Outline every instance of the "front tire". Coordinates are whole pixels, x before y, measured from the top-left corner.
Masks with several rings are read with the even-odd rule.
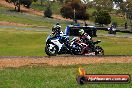
[[[95,56],[96,55],[104,55],[104,51],[102,47],[98,46],[96,46]]]
[[[56,56],[57,54],[58,49],[57,49],[56,45],[52,44],[46,44],[45,51],[48,56]]]

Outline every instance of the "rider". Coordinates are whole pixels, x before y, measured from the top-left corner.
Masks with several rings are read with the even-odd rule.
[[[88,42],[92,40],[90,36],[86,33],[85,33],[83,29],[81,29],[79,30],[80,38],[80,39],[82,42],[87,44]]]
[[[56,26],[55,24],[52,28],[52,32],[53,36],[52,34],[53,38],[60,38],[61,41],[60,42],[64,43],[65,41],[65,46],[68,47],[69,47],[69,40],[65,38],[67,37],[63,37],[65,36],[63,32],[61,31],[61,27],[58,21],[56,24]]]
[[[60,36],[61,32],[61,25],[60,27],[59,22],[57,22],[56,25],[55,24],[52,28],[52,33],[55,37]]]
[[[85,33],[83,29],[81,29],[79,30],[80,38],[81,42],[82,42],[89,45],[90,48],[94,51],[95,51],[95,46],[94,46],[92,38],[86,33]]]

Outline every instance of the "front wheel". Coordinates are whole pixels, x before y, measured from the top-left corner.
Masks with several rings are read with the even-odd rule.
[[[104,51],[102,47],[98,46],[96,46],[95,56],[96,55],[104,55]]]
[[[57,52],[57,47],[53,44],[47,44],[45,48],[45,51],[48,56],[56,56]]]

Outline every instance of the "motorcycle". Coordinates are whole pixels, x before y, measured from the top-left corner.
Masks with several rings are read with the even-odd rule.
[[[71,48],[72,48],[70,45],[70,41],[69,36],[65,35],[62,31],[58,36],[53,37],[52,35],[49,35],[46,40],[46,44],[45,51],[47,55],[52,56],[56,56],[58,54],[73,54],[73,52],[71,52]]]
[[[108,34],[112,34],[116,35],[116,28],[112,27],[111,27],[109,28],[108,29]]]
[[[74,54],[79,55],[104,55],[104,51],[102,47],[98,46],[95,45],[99,43],[102,41],[98,40],[95,42],[91,41],[91,43],[87,44],[86,44],[82,42],[80,41],[82,40],[78,40],[78,37],[74,37],[76,38],[73,38],[71,43],[72,51]],[[76,51],[77,50],[79,51]],[[75,51],[75,52],[74,53],[74,51]]]
[[[48,36],[46,40],[46,44],[45,51],[48,56],[56,56],[58,54],[64,54],[79,55],[104,55],[104,51],[100,46],[94,46],[102,41],[97,40],[99,41],[93,42],[94,47],[95,47],[95,52],[93,48],[93,46],[92,48],[90,44],[86,44],[82,42],[77,40],[77,37],[74,37],[70,42],[69,36],[66,35],[62,33],[58,36],[54,37],[51,35]]]

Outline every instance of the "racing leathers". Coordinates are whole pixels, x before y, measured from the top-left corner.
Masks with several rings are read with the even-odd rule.
[[[81,42],[82,42],[88,45],[91,50],[94,51],[95,51],[95,46],[94,46],[92,38],[86,33],[82,33],[84,34],[80,35],[80,38]]]

